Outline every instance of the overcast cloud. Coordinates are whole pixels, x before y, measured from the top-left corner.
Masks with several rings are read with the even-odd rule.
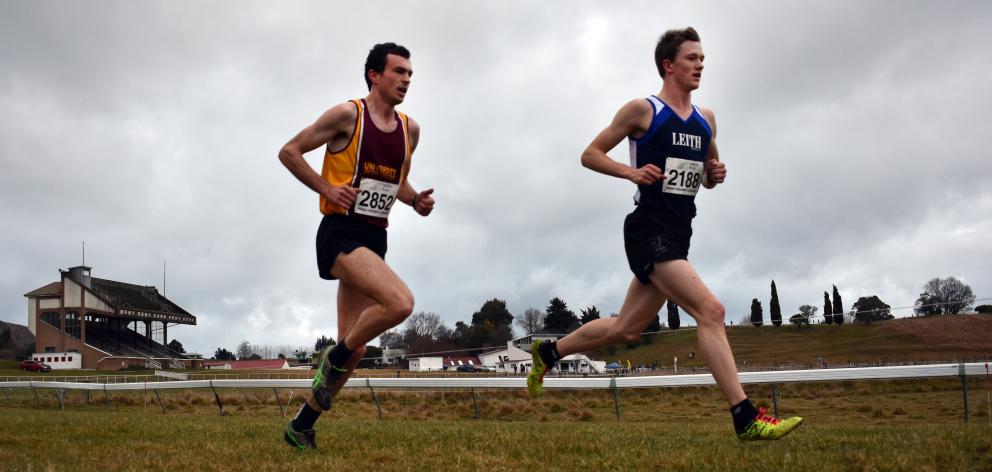
[[[558,295],[575,311],[593,304],[606,314],[617,311],[631,277],[623,255],[621,223],[632,207],[633,184],[582,169],[578,155],[623,103],[661,89],[652,58],[654,43],[664,29],[693,25],[700,31],[707,58],[702,85],[692,99],[716,111],[720,151],[729,171],[727,184],[701,193],[690,259],[728,309],[728,319],[740,320],[756,296],[766,307],[773,278],[786,316],[803,304],[822,305],[822,293],[836,283],[848,309],[859,296],[876,295],[894,307],[912,304],[926,280],[954,275],[969,284],[979,298],[991,297],[992,171],[985,114],[991,109],[992,7],[986,2],[595,2],[551,1],[291,2],[3,1],[0,10],[0,255],[0,320],[27,324],[24,293],[59,279],[57,270],[80,264],[82,240],[93,276],[162,287],[162,260],[169,261],[165,294],[198,317],[198,326],[170,329],[189,350],[211,355],[218,346],[233,350],[239,343],[309,345],[321,334],[336,335],[335,284],[317,278],[312,245],[319,218],[316,195],[295,180],[275,158],[279,147],[331,105],[367,94],[361,74],[366,53],[376,42],[395,41],[410,47],[415,74],[407,101],[399,108],[417,119],[423,131],[410,176],[415,188],[436,188],[437,209],[425,220],[400,204],[392,211],[388,261],[409,284],[417,300],[415,310],[439,313],[448,325],[468,320],[487,298],[504,298],[515,316]],[[314,151],[307,160],[318,169],[323,155]],[[611,156],[627,162],[626,143]]]

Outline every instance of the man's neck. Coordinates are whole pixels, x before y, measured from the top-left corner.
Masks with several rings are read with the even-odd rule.
[[[691,98],[691,91],[683,90],[676,85],[665,83],[658,95],[659,98],[677,111],[687,112],[692,109]]]
[[[377,119],[376,121],[383,124],[391,123],[394,117],[395,110],[395,106],[391,104],[373,91],[365,98],[370,113]]]

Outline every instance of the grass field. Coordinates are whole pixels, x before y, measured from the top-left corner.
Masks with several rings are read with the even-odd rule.
[[[903,318],[876,323],[870,326],[846,324],[841,326],[819,325],[799,330],[794,326],[784,325],[779,328],[764,326],[759,329],[748,326],[728,327],[728,338],[738,365],[747,362],[747,370],[772,368],[785,364],[795,367],[818,367],[816,358],[821,357],[832,366],[845,366],[849,363],[953,362],[960,360],[992,359],[992,315],[957,315],[921,318]],[[614,349],[604,349],[591,354],[594,359],[629,359],[634,364],[650,365],[656,361],[670,369],[673,357],[678,355],[680,367],[703,367],[705,362],[698,348],[695,330],[666,330],[656,336],[650,344],[628,349],[621,345]],[[690,361],[687,353],[695,351],[697,360]]]
[[[42,392],[37,407],[30,391],[7,392],[11,399],[0,398],[0,470],[308,470],[319,469],[394,470],[992,470],[992,437],[983,378],[969,381],[971,422],[964,426],[960,382],[952,379],[918,381],[852,382],[778,385],[782,416],[803,415],[807,423],[784,440],[775,443],[741,444],[734,438],[725,406],[715,388],[641,389],[621,392],[622,420],[616,420],[611,393],[603,391],[549,391],[539,400],[529,400],[522,391],[480,391],[477,398],[482,420],[475,420],[471,394],[464,391],[380,391],[384,420],[377,420],[376,408],[367,391],[347,390],[336,400],[335,409],[317,422],[320,450],[300,454],[281,443],[280,430],[284,423],[271,390],[222,390],[226,416],[220,416],[209,389],[161,393],[168,412],[163,416],[152,392],[117,393],[113,397],[113,409],[109,413],[101,393],[93,394],[88,405],[80,392],[68,392],[64,412],[51,392]],[[750,386],[749,393],[757,403],[770,406],[768,386]],[[304,392],[294,392],[290,416]],[[289,399],[289,391],[281,391],[283,403]]]

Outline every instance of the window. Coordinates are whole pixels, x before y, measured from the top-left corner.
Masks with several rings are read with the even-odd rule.
[[[61,330],[61,323],[60,316],[58,312],[43,312],[41,316],[41,320],[45,323]]]
[[[47,362],[52,362],[52,358],[50,357],[48,357],[47,360]]]
[[[65,313],[65,322],[64,331],[69,335],[75,338],[79,339],[81,335],[80,334],[81,328],[80,317],[78,313],[73,312]]]
[[[55,352],[55,346],[45,346],[45,348],[44,352],[47,353]]]
[[[64,356],[62,356],[61,360],[62,362],[66,362],[66,357]]]
[[[73,359],[72,356],[69,356],[68,359],[69,362],[72,362]]]

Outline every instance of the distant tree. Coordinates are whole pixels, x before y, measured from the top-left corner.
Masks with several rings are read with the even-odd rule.
[[[516,323],[522,330],[524,335],[536,333],[542,329],[544,325],[544,321],[545,313],[538,309],[534,308],[527,308],[524,312],[524,314],[516,318]]]
[[[799,314],[803,315],[807,320],[807,324],[811,324],[815,318],[817,314],[818,308],[814,306],[806,304],[799,307]]]
[[[262,356],[257,353],[252,353],[245,359],[240,359],[243,360],[261,360],[262,358]]]
[[[320,353],[325,347],[330,346],[334,346],[336,343],[334,339],[323,335],[315,341],[314,350],[315,352]]]
[[[971,287],[953,277],[942,279],[938,277],[930,280],[924,285],[923,290],[916,302],[915,313],[924,315],[957,314],[966,311],[975,300]]]
[[[667,306],[667,314],[668,326],[673,330],[678,330],[680,327],[680,317],[678,307],[675,303],[668,299]]]
[[[413,314],[406,319],[403,335],[405,341],[408,345],[418,338],[436,339],[440,329],[443,324],[438,314],[431,312],[419,312]]]
[[[591,306],[581,311],[582,315],[579,322],[583,325],[589,322],[600,318],[600,312],[596,306]]]
[[[389,330],[381,334],[379,338],[380,344],[383,348],[402,349],[406,346],[403,335],[398,330],[395,329]]]
[[[773,325],[777,328],[782,324],[782,319],[781,310],[778,297],[777,290],[774,280],[772,280],[771,285],[770,315],[770,319]]]
[[[855,321],[863,323],[867,326],[873,322],[891,319],[895,318],[890,312],[890,305],[884,303],[878,297],[874,295],[870,297],[860,297],[856,303],[852,307],[855,313],[854,317]]]
[[[186,351],[184,349],[183,345],[178,340],[174,339],[168,343],[167,347],[174,352],[181,353],[185,353]]]
[[[833,323],[833,312],[828,292],[824,291],[824,312],[823,310],[824,317],[824,323],[829,325]]]
[[[752,301],[751,310],[751,317],[750,321],[756,328],[760,328],[763,324],[763,310],[761,304],[755,297]]]
[[[235,360],[235,354],[223,348],[218,348],[215,352],[213,358],[217,360],[226,361]]]
[[[383,349],[373,346],[366,346],[366,352],[363,358],[359,361],[358,368],[373,368],[378,366],[382,358]]]
[[[252,353],[252,346],[247,340],[243,340],[238,346],[236,351],[238,359],[243,360],[247,360]]]
[[[835,284],[833,287],[833,301],[832,306],[834,315],[833,320],[834,324],[841,325],[844,323],[844,312],[843,308],[842,299]]]
[[[544,331],[548,333],[563,334],[568,333],[575,329],[579,326],[579,320],[571,310],[569,310],[565,302],[557,297],[555,297],[549,301],[544,322]]]
[[[9,328],[5,326],[0,334],[0,350],[9,347],[7,346],[13,345],[12,336],[11,332]]]
[[[975,311],[982,314],[992,313],[992,305],[986,304],[976,306]]]
[[[789,322],[797,327],[797,329],[801,329],[802,326],[810,326],[809,317],[802,313],[792,315],[789,319]]]
[[[494,298],[485,302],[477,313],[473,313],[471,325],[476,331],[477,342],[476,347],[503,345],[512,338],[512,327],[514,316],[507,310],[506,301]]]
[[[660,319],[660,315],[656,314],[652,321],[646,326],[642,332],[641,340],[642,344],[647,345],[652,343],[655,338],[662,329],[662,325]]]

